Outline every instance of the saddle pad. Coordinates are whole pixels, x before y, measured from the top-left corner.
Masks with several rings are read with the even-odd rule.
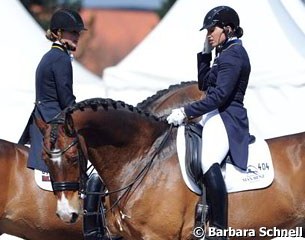
[[[49,173],[46,173],[36,169],[34,169],[34,176],[36,184],[42,189],[48,191],[53,191],[51,181],[49,179]]]
[[[230,163],[225,163],[222,168],[222,171],[228,192],[230,193],[249,190],[264,188],[270,185],[274,178],[274,170],[270,153],[269,148],[266,142],[262,139],[256,138],[256,142],[249,145],[249,153],[248,166],[246,171],[241,170]],[[199,187],[189,178],[186,172],[185,165],[185,146],[184,127],[183,125],[178,128],[177,137],[177,149],[178,157],[183,178],[186,184],[190,190],[200,195],[201,195],[201,191]]]

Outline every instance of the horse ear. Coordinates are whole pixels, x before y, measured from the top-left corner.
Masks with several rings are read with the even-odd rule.
[[[33,116],[35,123],[43,135],[44,135],[48,125],[43,119],[39,118],[37,118],[33,113]]]
[[[65,117],[65,121],[64,128],[67,135],[72,137],[73,136],[74,136],[76,132],[75,132],[73,120],[70,114],[67,113]]]

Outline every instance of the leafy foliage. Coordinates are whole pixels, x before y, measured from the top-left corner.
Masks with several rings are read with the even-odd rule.
[[[162,6],[157,12],[158,16],[159,14],[160,19],[164,17],[168,11],[177,0],[165,0]]]

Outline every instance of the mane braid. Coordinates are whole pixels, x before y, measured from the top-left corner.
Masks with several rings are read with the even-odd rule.
[[[141,102],[137,104],[137,108],[141,109],[145,108],[149,105],[157,100],[164,95],[174,90],[179,89],[192,84],[197,83],[197,81],[185,81],[187,82],[182,82],[179,84],[170,85],[168,89],[165,89],[157,91],[156,94],[153,95],[149,97]]]
[[[106,98],[90,98],[92,99],[88,99],[78,102],[71,106],[66,108],[63,112],[69,114],[71,114],[76,111],[83,111],[87,108],[89,108],[93,110],[93,111],[97,111],[99,107],[101,107],[105,110],[107,110],[110,108],[117,109],[124,108],[122,109],[127,109],[128,111],[137,113],[146,117],[155,119],[157,121],[164,121],[164,118],[160,117],[160,118],[154,115],[147,112],[143,111],[139,108],[128,104],[122,101],[116,101],[112,99]]]

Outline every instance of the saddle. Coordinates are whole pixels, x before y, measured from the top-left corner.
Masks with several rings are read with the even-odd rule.
[[[186,144],[185,159],[186,159],[185,164],[187,174],[191,179],[195,183],[197,184],[201,191],[202,189],[203,191],[203,175],[201,167],[202,145],[202,128],[203,128],[200,124],[193,122],[191,122],[185,125],[185,146]],[[249,144],[251,144],[255,142],[255,136],[251,135],[249,135]],[[232,162],[230,154],[229,154],[225,157],[224,162]]]
[[[185,125],[185,132],[186,156],[186,160],[185,162],[186,166],[186,171],[188,175],[199,187],[202,190],[203,173],[202,172],[201,166],[202,144],[202,128],[203,128],[200,124],[192,122]]]

